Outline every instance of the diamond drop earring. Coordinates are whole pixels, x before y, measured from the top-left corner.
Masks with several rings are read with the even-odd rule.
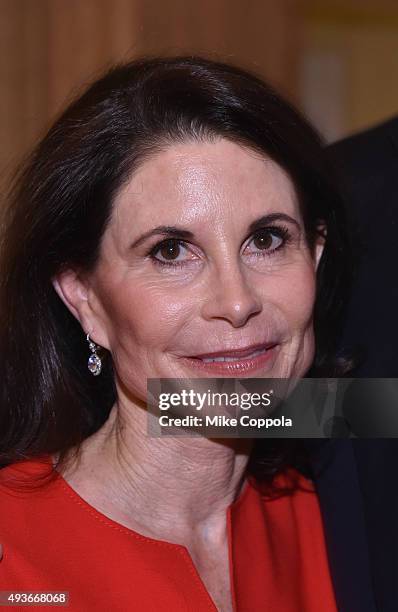
[[[88,360],[88,369],[94,376],[98,376],[100,374],[102,366],[102,362],[96,351],[100,347],[93,342],[92,341],[87,333],[87,341],[89,344],[89,348],[92,353]]]

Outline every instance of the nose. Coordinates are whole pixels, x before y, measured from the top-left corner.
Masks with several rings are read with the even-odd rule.
[[[262,309],[262,303],[252,283],[250,283],[238,265],[236,266],[230,266],[221,272],[214,271],[213,275],[207,289],[208,293],[207,297],[202,306],[202,315],[206,320],[217,319],[223,319],[228,321],[234,327],[242,327],[252,315],[259,313]]]

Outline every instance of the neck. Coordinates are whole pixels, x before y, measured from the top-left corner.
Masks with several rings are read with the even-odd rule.
[[[243,484],[252,441],[239,439],[218,440],[201,437],[147,437],[147,417],[151,418],[142,406],[120,401],[112,409],[109,419],[99,431],[84,442],[77,460],[68,464],[64,475],[67,481],[90,503],[112,518],[146,535],[185,543],[195,533],[202,533],[224,523],[226,509],[238,496]]]

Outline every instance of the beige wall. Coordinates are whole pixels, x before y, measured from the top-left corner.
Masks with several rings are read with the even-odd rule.
[[[398,111],[398,0],[0,0],[0,179],[5,177],[69,99],[96,74],[114,62],[147,53],[203,53],[229,60],[250,68],[269,79],[304,110],[329,141],[382,120]]]
[[[249,67],[272,80],[286,93],[293,96],[296,90],[297,58],[294,0],[109,0],[0,0],[0,137],[0,170],[4,177],[71,96],[97,73],[113,62],[146,53],[173,53],[194,52],[214,54]]]
[[[342,136],[378,123],[398,113],[398,2],[378,0],[373,2],[348,0],[344,3],[323,1],[302,3],[302,46],[299,66],[300,96],[303,107],[330,141]]]

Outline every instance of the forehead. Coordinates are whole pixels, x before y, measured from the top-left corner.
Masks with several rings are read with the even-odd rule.
[[[131,240],[131,231],[144,231],[156,225],[166,224],[192,225],[229,223],[236,225],[241,222],[245,225],[258,216],[272,212],[283,212],[298,219],[299,214],[297,197],[293,183],[286,172],[275,162],[243,146],[223,139],[212,142],[192,142],[171,145],[146,160],[136,171],[115,197],[111,226],[121,234],[128,233]]]

